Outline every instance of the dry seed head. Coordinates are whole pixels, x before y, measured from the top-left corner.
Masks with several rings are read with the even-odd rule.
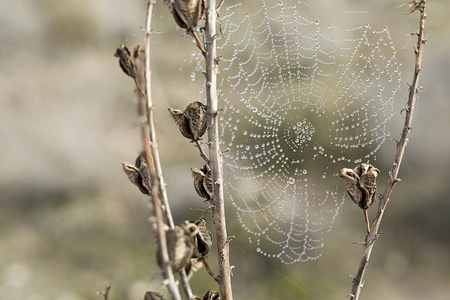
[[[343,180],[346,186],[346,188],[351,198],[358,206],[364,210],[368,209],[374,202],[376,193],[376,179],[380,171],[376,168],[370,164],[360,163],[354,170],[346,168],[342,169],[339,175]]]
[[[191,103],[185,108],[184,114],[188,121],[190,130],[192,134],[192,139],[195,141],[199,140],[206,132],[207,123],[206,110],[206,106],[200,102],[196,101],[196,102]]]
[[[196,226],[197,225],[199,232],[196,236],[195,239],[195,243],[194,254],[197,258],[201,258],[207,256],[211,248],[212,244],[212,234],[208,229],[206,225],[206,221],[204,218],[200,218],[195,221]]]
[[[196,168],[191,168],[192,177],[194,178],[194,186],[196,191],[199,196],[208,200],[212,200],[211,199],[207,191],[204,186],[204,179],[206,176],[202,171]]]
[[[211,290],[210,290],[204,295],[203,300],[219,300],[220,298],[220,296],[218,292]]]
[[[180,27],[185,29],[189,32],[195,32],[196,29],[201,20],[204,16],[206,7],[204,0],[173,0],[172,3],[172,12],[175,20]]]
[[[134,165],[124,162],[122,164],[123,169],[131,183],[135,184],[140,190],[144,194],[150,194],[150,188],[151,184],[145,159],[145,154],[143,151],[137,158]]]
[[[177,272],[189,265],[193,253],[194,245],[194,236],[198,233],[198,229],[196,225],[190,223],[190,224],[179,226],[177,226],[173,229],[169,229],[166,233],[167,245],[170,263],[172,268],[172,272]],[[157,247],[157,260],[160,267],[162,266],[162,259],[160,251],[160,247]]]
[[[193,258],[200,259],[208,255],[212,245],[212,233],[208,229],[206,225],[206,221],[203,217],[193,221],[192,220],[183,222],[183,225],[191,224],[195,224],[198,228],[198,232],[194,239],[194,247]]]

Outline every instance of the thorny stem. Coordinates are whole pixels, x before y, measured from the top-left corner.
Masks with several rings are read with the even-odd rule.
[[[213,207],[212,209],[216,233],[219,263],[219,274],[218,283],[222,300],[232,300],[231,277],[231,273],[229,259],[229,246],[227,238],[223,186],[223,174],[222,155],[219,146],[218,121],[217,77],[216,42],[216,0],[206,0],[206,24],[205,33],[206,55],[206,87],[207,105],[208,127],[208,138],[211,173],[213,185]]]
[[[151,95],[151,74],[150,59],[151,39],[150,39],[153,8],[153,0],[149,0],[147,10],[145,33],[145,82],[146,88],[145,99],[140,100],[140,117],[146,116],[147,124],[142,124],[141,127],[146,127],[146,129],[142,129],[143,133],[144,148],[146,153],[146,159],[149,173],[152,178],[152,197],[154,201],[155,199],[153,192],[156,189],[157,198],[161,195],[163,203],[162,207],[168,225],[171,229],[175,228],[168,199],[166,188],[164,181],[157,143],[153,114],[153,105]],[[173,299],[180,299],[179,292],[170,266],[164,227],[162,226],[165,224],[162,217],[158,218],[156,211],[160,214],[160,202],[153,201],[153,207],[155,211],[155,216],[157,220],[157,234],[161,249],[165,279],[168,279],[169,290]],[[193,296],[185,270],[184,269],[179,272],[184,291],[190,300]],[[145,142],[145,138],[149,138],[149,142]],[[153,159],[154,164],[148,163]],[[151,150],[147,145],[151,144]],[[150,172],[153,166],[153,173]]]
[[[384,193],[381,197],[377,213],[372,223],[371,231],[367,236],[362,258],[356,276],[353,281],[352,291],[350,295],[350,299],[357,300],[360,294],[363,282],[363,276],[368,265],[370,256],[375,242],[378,236],[378,230],[386,207],[395,185],[399,180],[397,176],[408,140],[408,136],[411,129],[411,123],[418,91],[418,81],[421,68],[423,48],[426,41],[425,35],[425,21],[426,17],[425,8],[425,0],[417,0],[413,2],[415,8],[407,12],[411,13],[418,9],[420,13],[420,25],[418,33],[418,39],[415,51],[415,67],[412,85],[410,88],[405,119],[403,130],[400,139],[397,144],[396,152],[392,168],[389,172],[389,176]]]

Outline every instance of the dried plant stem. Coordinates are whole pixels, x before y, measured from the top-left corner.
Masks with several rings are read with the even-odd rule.
[[[219,278],[218,277],[214,272],[207,261],[206,257],[203,257],[201,260],[202,263],[204,264],[205,268],[210,276],[216,281],[218,282]]]
[[[157,203],[153,194],[153,190],[157,190],[157,197],[161,195],[163,204],[162,206],[168,226],[172,229],[175,227],[168,199],[166,188],[164,181],[157,143],[153,114],[153,105],[151,95],[151,76],[150,57],[151,41],[150,37],[151,31],[151,25],[153,10],[153,0],[148,1],[146,20],[145,33],[145,82],[146,88],[145,99],[140,102],[140,117],[147,119],[147,124],[141,126],[147,129],[142,129],[143,133],[144,149],[146,153],[147,166],[149,167],[149,173],[152,178],[152,189],[153,207],[155,211],[155,216],[157,220],[157,234],[161,249],[164,273],[165,277],[168,281],[169,290],[173,299],[180,299],[179,292],[170,266],[164,227],[165,222],[163,221],[162,216],[156,216],[161,213],[160,208],[161,202]],[[192,298],[193,294],[189,284],[185,270],[184,269],[179,272],[183,288],[188,298]],[[155,167],[152,174],[150,166]],[[145,145],[152,145],[151,150]],[[149,137],[149,143],[144,141]],[[148,163],[153,159],[154,164]],[[165,238],[161,239],[162,235]]]
[[[209,163],[210,161],[208,157],[206,155],[206,153],[205,153],[203,148],[198,140],[194,142],[196,143],[195,144],[198,149],[199,149],[199,153],[200,155],[205,161],[207,165],[207,167],[209,167]]]
[[[215,227],[216,227],[216,234],[219,262],[219,274],[218,283],[220,291],[221,299],[228,300],[232,300],[231,277],[231,272],[229,260],[229,247],[226,229],[223,184],[223,175],[222,154],[219,147],[218,120],[217,78],[217,72],[216,41],[216,0],[206,0],[206,26],[205,30],[206,58],[206,87],[207,105],[208,127],[208,138],[211,173],[213,184],[213,205],[212,209]]]
[[[364,210],[364,215],[367,228],[367,232],[370,233],[370,230],[369,219],[367,210]]]
[[[151,78],[150,55],[150,51],[151,41],[150,37],[151,33],[151,21],[153,10],[153,0],[149,0],[146,21],[145,44],[145,70],[146,74],[145,78],[147,101],[147,115],[148,123],[150,130],[150,139],[152,143],[153,155],[155,162],[155,167],[162,199],[163,201],[165,217],[166,217],[169,227],[173,229],[175,227],[169,204],[168,199],[166,188],[162,172],[158,149],[153,116],[153,105],[151,97]]]
[[[425,21],[426,17],[425,10],[425,0],[419,0],[415,2],[417,8],[408,12],[412,12],[416,9],[420,11],[420,25],[418,33],[418,39],[415,51],[415,67],[412,85],[411,84],[407,105],[405,109],[406,113],[404,125],[400,140],[397,143],[396,152],[392,168],[389,172],[389,176],[384,193],[381,197],[377,213],[372,223],[371,230],[366,239],[365,246],[356,277],[353,280],[352,291],[350,295],[350,299],[357,300],[360,294],[363,282],[363,276],[368,265],[370,256],[375,242],[378,236],[378,230],[386,207],[395,185],[399,180],[397,176],[408,140],[408,136],[411,129],[411,125],[415,103],[418,91],[418,82],[421,68],[423,48],[426,41],[424,36],[425,32]]]
[[[153,147],[150,140],[150,131],[147,122],[147,108],[144,94],[143,94],[141,89],[137,89],[139,104],[139,112],[141,132],[141,136],[146,160],[151,183],[151,198],[150,196],[151,205],[155,219],[156,230],[155,231],[158,243],[159,250],[161,257],[163,273],[170,293],[173,299],[181,299],[170,264],[167,245],[165,226],[161,209],[161,204],[159,196],[159,191],[158,180],[156,173],[152,151]]]
[[[226,0],[221,0],[218,5],[216,9],[218,12],[220,9],[223,5],[225,1]]]

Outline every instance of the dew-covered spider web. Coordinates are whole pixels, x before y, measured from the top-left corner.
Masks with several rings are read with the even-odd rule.
[[[225,189],[227,199],[233,204],[240,222],[247,232],[249,241],[261,255],[278,259],[282,262],[288,264],[316,259],[322,255],[325,235],[329,232],[347,194],[342,191],[343,184],[337,175],[342,167],[354,168],[358,163],[372,161],[376,158],[376,153],[389,136],[386,126],[393,114],[394,98],[400,86],[401,76],[394,46],[387,27],[373,28],[369,23],[347,29],[332,24],[333,20],[307,17],[304,12],[310,8],[305,2],[252,0],[233,3],[221,9],[221,24],[224,35],[218,38],[218,52],[221,56],[219,76],[220,104],[224,109],[221,113],[221,139],[224,156]]]

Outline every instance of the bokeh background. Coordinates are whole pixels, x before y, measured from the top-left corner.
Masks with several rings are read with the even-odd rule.
[[[147,0],[118,0],[112,1],[0,0],[0,197],[0,299],[57,300],[103,299],[96,293],[112,282],[111,299],[142,299],[146,290],[163,291],[158,268],[155,264],[154,239],[148,219],[150,214],[145,198],[127,180],[121,169],[121,161],[133,162],[140,150],[140,144],[133,82],[122,73],[113,54],[118,44],[127,44],[130,48],[142,43]],[[375,246],[361,299],[447,299],[450,292],[450,204],[447,193],[450,164],[450,100],[450,65],[449,54],[450,11],[445,0],[427,2],[428,19],[426,25],[429,39],[425,49],[421,82],[422,89],[416,108],[410,140],[399,176],[403,180],[395,188],[381,227],[382,234]],[[338,215],[321,258],[316,261],[287,266],[261,256],[251,249],[230,205],[227,211],[228,233],[236,236],[231,245],[231,263],[235,266],[233,279],[235,299],[344,299],[350,291],[351,281],[347,274],[356,272],[363,246],[352,243],[364,239],[364,227],[360,210],[348,200]],[[176,223],[197,217],[200,212],[190,209],[205,207],[193,189],[189,168],[202,163],[197,153],[187,140],[181,138],[167,112],[168,107],[184,108],[187,103],[198,99],[198,86],[190,78],[192,66],[190,53],[196,50],[191,38],[183,35],[183,31],[176,27],[166,7],[159,0],[155,8],[152,63],[156,126],[166,182]],[[370,14],[354,16],[363,22],[368,17],[374,27],[388,25],[394,40],[406,49],[399,54],[405,66],[404,83],[397,100],[399,112],[405,102],[413,64],[413,42],[406,35],[417,28],[417,16],[405,15],[407,1],[347,1],[320,1],[318,7],[326,17],[348,17],[345,11],[366,9]],[[197,295],[218,287],[201,269],[191,281]],[[377,167],[386,173],[394,155],[394,143],[387,142],[379,153]],[[391,123],[392,138],[400,134],[402,117],[397,111]],[[210,253],[210,261],[216,269],[216,253]],[[386,175],[379,180],[381,189]]]

